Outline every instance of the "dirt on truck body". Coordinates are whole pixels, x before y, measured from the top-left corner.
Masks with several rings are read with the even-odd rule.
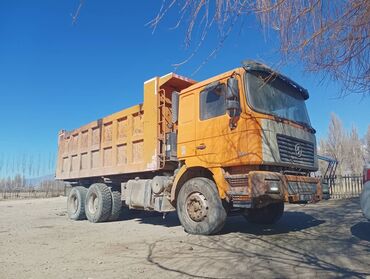
[[[285,76],[272,70],[266,66],[255,62],[245,62],[243,66],[198,83],[173,73],[160,77],[156,77],[144,83],[144,103],[121,111],[98,120],[73,131],[61,131],[59,135],[59,148],[56,178],[65,181],[73,186],[67,202],[68,214],[71,219],[77,220],[86,218],[94,223],[116,219],[122,205],[137,209],[165,212],[177,210],[180,221],[187,232],[195,234],[214,234],[221,230],[229,212],[239,212],[251,222],[269,224],[278,221],[284,212],[284,202],[295,203],[317,202],[323,198],[319,179],[310,177],[309,173],[318,169],[315,132],[311,126],[305,104],[308,94],[306,90]]]

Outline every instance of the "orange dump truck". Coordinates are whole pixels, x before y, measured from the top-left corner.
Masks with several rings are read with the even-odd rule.
[[[244,215],[249,222],[268,224],[276,222],[283,214],[284,202],[295,203],[317,202],[323,198],[319,179],[310,177],[309,173],[318,169],[316,150],[315,130],[311,127],[305,104],[308,94],[306,90],[285,76],[258,62],[245,62],[241,67],[200,82],[195,81],[172,73],[161,77],[156,77],[144,82],[144,103],[118,112],[71,131],[61,131],[59,135],[59,146],[56,178],[72,185],[67,204],[69,218],[76,220],[87,218],[90,222],[101,222],[117,219],[122,205],[129,208],[164,212],[177,211],[180,222],[187,232],[195,234],[214,234],[221,230],[228,214],[232,212]]]

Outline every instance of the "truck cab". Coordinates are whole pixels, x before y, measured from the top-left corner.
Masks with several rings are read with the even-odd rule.
[[[179,104],[178,135],[177,151],[178,159],[184,162],[186,168],[197,167],[202,167],[210,170],[219,177],[223,176],[224,181],[217,184],[222,197],[233,199],[238,206],[253,207],[253,197],[261,196],[261,192],[269,192],[271,197],[275,197],[278,192],[285,201],[296,202],[315,201],[321,199],[320,185],[316,179],[308,177],[309,172],[316,171],[318,167],[316,148],[315,130],[311,126],[304,100],[308,99],[307,91],[286,77],[275,72],[263,65],[249,62],[242,67],[189,87],[180,93]],[[249,186],[241,189],[242,184]]]

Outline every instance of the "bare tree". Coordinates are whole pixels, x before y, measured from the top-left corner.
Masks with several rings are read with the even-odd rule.
[[[322,138],[319,141],[317,148],[318,149],[317,152],[318,154],[323,155],[329,156],[328,152],[326,151],[327,147],[327,143],[326,139]],[[319,171],[321,175],[324,175],[326,170],[328,166],[328,163],[324,161],[320,160],[318,162]]]
[[[342,124],[341,120],[332,112],[331,119],[329,124],[328,137],[326,138],[320,139],[319,146],[319,150],[320,154],[326,155],[331,157],[337,160],[338,162],[337,174],[342,175],[349,174],[353,174],[357,175],[362,173],[363,168],[365,161],[365,149],[363,144],[358,135],[357,129],[354,125],[349,133],[347,133]]]
[[[351,174],[361,174],[363,169],[364,165],[365,156],[362,144],[357,131],[356,127],[353,126],[349,136],[349,141],[347,147],[348,148],[347,152],[347,156],[346,156],[348,163],[347,162]]]
[[[365,136],[365,140],[366,152],[366,163],[369,164],[370,164],[370,126],[369,124],[367,132]]]
[[[331,157],[338,161],[338,165],[337,172],[339,175],[343,175],[348,168],[346,162],[346,151],[348,142],[346,133],[344,129],[341,121],[338,116],[332,113],[331,120],[329,124],[328,137],[325,141],[323,138],[320,142],[320,149],[323,154]]]
[[[0,156],[0,177],[2,177],[3,171],[5,164],[4,155],[3,152]]]
[[[33,175],[34,169],[34,158],[32,154],[30,154],[28,164],[28,177],[31,177]]]
[[[191,43],[195,29],[200,29],[201,33],[199,41],[194,50],[196,53],[212,27],[216,25],[219,33],[219,44],[209,55],[214,55],[234,28],[239,20],[246,20],[251,14],[257,18],[266,34],[271,34],[273,39],[278,36],[280,44],[280,51],[283,63],[291,60],[302,61],[307,71],[323,73],[323,78],[327,77],[340,82],[344,93],[360,93],[366,96],[370,95],[370,0],[335,1],[327,0],[226,0],[163,0],[162,5],[156,17],[150,23],[154,30],[165,16],[172,10],[178,11],[178,18],[175,27],[185,24],[187,28],[185,42],[188,47]]]

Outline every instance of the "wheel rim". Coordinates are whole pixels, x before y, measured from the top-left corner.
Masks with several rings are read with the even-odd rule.
[[[186,207],[187,213],[190,218],[191,219],[196,222],[200,222],[204,220],[207,216],[208,212],[208,204],[207,200],[203,194],[199,192],[194,192],[189,195],[186,200]]]
[[[89,210],[92,214],[95,214],[98,208],[99,202],[99,200],[96,194],[94,193],[92,193],[89,198],[88,206]]]
[[[79,206],[79,202],[77,197],[78,196],[74,195],[70,198],[69,203],[69,207],[72,213],[75,214],[77,211]]]

